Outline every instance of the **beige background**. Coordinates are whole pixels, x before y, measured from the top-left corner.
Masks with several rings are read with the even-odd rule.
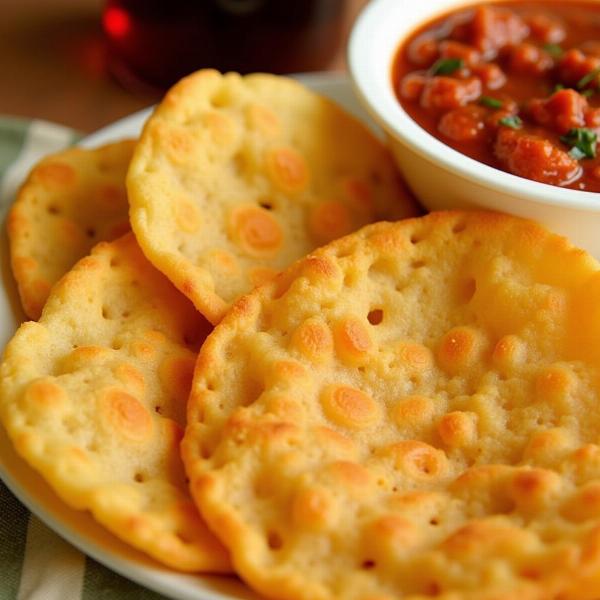
[[[42,118],[89,132],[153,103],[158,98],[147,92],[133,92],[126,90],[107,73],[107,61],[99,20],[103,0],[0,0],[0,114]],[[345,28],[346,37],[356,15],[368,0],[347,0],[348,7]],[[345,69],[343,47],[330,68],[335,71]]]

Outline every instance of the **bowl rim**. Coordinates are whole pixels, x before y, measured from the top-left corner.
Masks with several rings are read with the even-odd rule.
[[[564,206],[596,212],[600,212],[600,193],[568,189],[523,178],[492,167],[467,156],[452,148],[426,131],[404,111],[394,92],[392,84],[392,68],[395,55],[406,34],[400,33],[391,51],[381,44],[377,47],[378,32],[383,24],[394,22],[395,16],[405,8],[405,2],[394,0],[372,0],[362,11],[355,22],[350,35],[347,50],[347,63],[354,91],[372,117],[387,133],[424,158],[461,177],[508,195],[545,205]],[[425,23],[429,19],[449,11],[470,6],[477,3],[469,0],[447,0],[443,7],[435,4],[427,16],[418,22]],[[372,62],[374,52],[379,54],[375,58],[385,66],[386,76],[385,86],[378,82]],[[416,29],[417,24],[408,27],[407,35]],[[487,3],[495,0],[478,0]]]

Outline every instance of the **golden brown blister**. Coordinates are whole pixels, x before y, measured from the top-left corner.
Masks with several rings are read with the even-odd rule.
[[[133,229],[145,254],[214,324],[220,320],[232,302],[313,249],[373,221],[417,214],[413,202],[401,185],[388,152],[367,128],[329,101],[313,93],[291,79],[260,74],[243,77],[231,72],[224,76],[213,70],[202,70],[182,80],[172,88],[146,124],[132,161],[127,180]]]
[[[25,313],[32,319],[38,319],[53,284],[63,275],[99,241],[115,239],[129,230],[128,205],[124,178],[136,143],[132,140],[125,140],[94,149],[72,148],[46,157],[33,168],[18,194],[7,221],[12,267]]]
[[[7,347],[0,370],[0,417],[18,453],[33,466],[71,507],[90,510],[95,518],[120,538],[171,567],[186,571],[229,572],[228,554],[202,521],[189,495],[179,451],[196,353],[210,327],[184,296],[146,260],[131,233],[116,241],[101,243],[54,286],[39,322],[24,323]]]
[[[291,600],[443,599],[447,600],[596,599],[600,577],[600,267],[589,255],[531,222],[497,214],[454,212],[370,226],[317,251],[239,301],[207,340],[200,353],[190,399],[183,455],[193,494],[205,518],[230,549],[237,572],[267,597]]]

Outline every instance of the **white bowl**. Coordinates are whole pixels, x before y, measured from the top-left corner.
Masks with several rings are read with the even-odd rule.
[[[521,178],[490,167],[454,150],[425,131],[403,110],[394,93],[391,76],[393,59],[401,42],[420,25],[441,14],[467,4],[458,0],[371,0],[356,22],[349,41],[348,62],[355,91],[371,115],[385,131],[398,164],[408,183],[421,202],[430,210],[454,208],[479,208],[497,210],[533,219],[566,236],[575,244],[600,257],[600,194],[561,188]]]

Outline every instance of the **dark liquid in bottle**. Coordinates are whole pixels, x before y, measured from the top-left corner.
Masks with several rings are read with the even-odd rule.
[[[199,68],[210,67],[223,71],[287,73],[316,70],[326,67],[337,51],[341,39],[345,0],[107,0],[102,22],[107,36],[115,75],[130,82],[138,81],[159,89],[165,89],[183,76]]]

